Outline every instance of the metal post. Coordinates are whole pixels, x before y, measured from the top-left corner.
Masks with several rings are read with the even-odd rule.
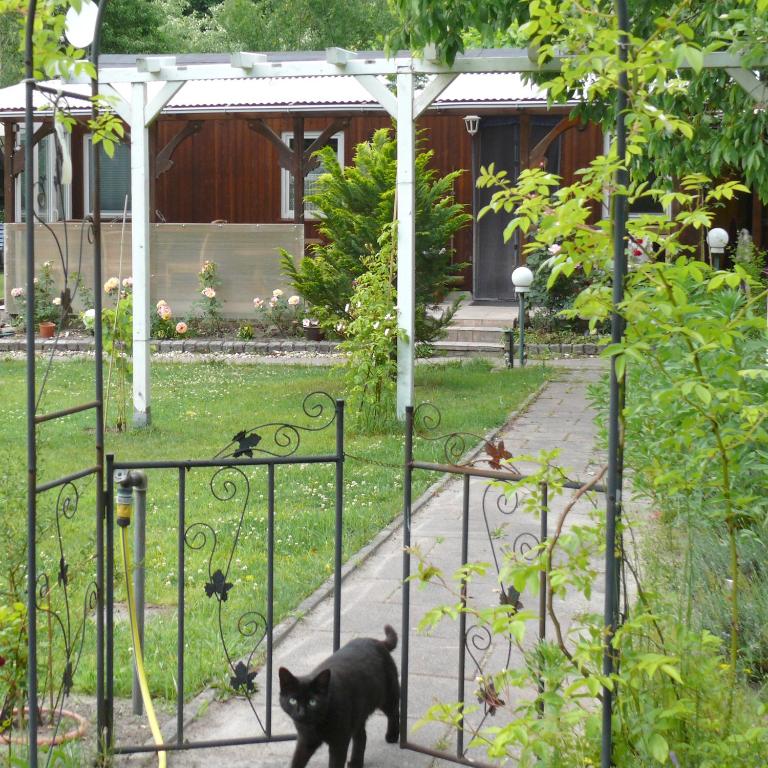
[[[400,747],[404,749],[407,743],[408,725],[408,686],[409,664],[410,586],[410,556],[409,549],[411,542],[411,487],[413,468],[413,406],[409,404],[406,408],[403,502],[403,565],[401,641],[401,678],[400,701]]]
[[[176,738],[177,744],[182,744],[184,737],[184,670],[185,652],[184,645],[185,623],[185,554],[186,516],[186,467],[179,467],[178,474],[178,502],[179,506],[178,527],[178,550],[177,557],[178,591],[177,646],[177,729]]]
[[[547,594],[547,580],[549,565],[548,560],[546,569],[540,572],[539,616],[538,639],[541,644],[546,638]],[[539,541],[542,546],[546,545],[548,537],[548,486],[545,482],[540,484],[541,503],[540,508],[540,534]],[[538,709],[542,717],[544,713],[544,706],[543,695],[545,691],[543,676],[539,670],[538,688],[539,698]]]
[[[616,538],[617,520],[620,514],[622,473],[619,424],[622,408],[622,396],[616,369],[616,357],[611,358],[608,436],[608,473],[606,515],[605,583],[603,673],[608,678],[614,673],[615,652],[612,646],[618,620],[618,573],[616,550]],[[614,236],[613,305],[611,321],[612,343],[619,344],[623,336],[624,322],[617,310],[623,299],[626,270],[626,245],[627,195],[614,192],[612,197],[614,218],[613,229]],[[626,71],[623,67],[619,74],[616,108],[616,142],[618,162],[622,164],[616,174],[616,189],[624,189],[628,182],[628,173],[624,165],[626,161],[626,132],[625,117],[628,83]],[[601,768],[610,768],[612,761],[612,712],[614,691],[604,686],[602,690],[602,723]],[[619,30],[621,34],[618,53],[620,62],[626,62],[628,56],[627,45],[628,14],[626,0],[617,0],[616,5]]]
[[[344,400],[336,400],[336,452],[337,456],[336,465],[335,500],[335,552],[334,575],[334,612],[333,635],[333,648],[334,652],[340,648],[341,619],[342,566],[343,545],[343,506],[344,452]]]
[[[106,689],[105,722],[106,735],[104,740],[102,757],[106,760],[114,744],[114,588],[114,455],[109,453],[106,457],[106,511],[105,530],[106,538],[105,547],[106,551],[105,574],[106,585],[105,594],[105,638],[106,642],[105,655],[105,685]]]
[[[507,350],[508,368],[514,368],[514,332],[511,328],[504,331]]]
[[[519,300],[519,359],[520,367],[525,367],[524,335],[525,313],[525,292],[518,292]]]
[[[93,176],[91,187],[91,201],[93,245],[94,347],[94,383],[96,407],[95,412],[95,442],[97,474],[96,482],[97,568],[97,729],[100,758],[105,757],[107,749],[105,738],[108,715],[105,697],[104,642],[105,582],[104,522],[107,513],[104,483],[104,404],[103,381],[102,285],[101,211],[100,204],[101,177],[99,152],[90,141],[89,155]],[[90,56],[96,74],[91,83],[92,108],[91,115],[95,122],[99,116],[99,104],[95,98],[99,92],[98,72],[100,49],[101,23],[108,0],[101,0],[98,8]]]
[[[274,625],[274,555],[275,495],[275,464],[268,464],[267,529],[267,647],[266,670],[266,736],[272,736],[272,705],[273,691],[272,687],[273,669]]]
[[[25,191],[26,255],[26,341],[27,345],[26,366],[27,446],[27,649],[28,723],[28,764],[34,768],[38,765],[37,735],[38,727],[37,690],[37,608],[36,525],[37,519],[36,476],[36,396],[34,332],[35,291],[34,278],[34,207],[33,100],[34,86],[33,41],[36,1],[30,0],[25,31],[25,73],[26,77],[25,130]]]
[[[463,482],[462,524],[461,567],[466,566],[468,559],[469,520],[470,480],[470,475],[464,475]],[[459,617],[459,643],[458,672],[458,701],[463,705],[465,698],[465,680],[466,614],[463,610]],[[457,756],[462,758],[464,750],[464,720],[463,715],[459,720],[457,732]],[[466,579],[462,579],[460,587],[461,593],[461,605],[466,608],[467,600],[467,584]]]
[[[134,575],[133,573],[136,617],[138,633],[142,652],[144,648],[145,605],[145,567],[146,533],[146,500],[147,482],[144,473],[135,471],[130,473],[134,481],[135,498],[134,517]],[[143,704],[137,671],[134,665],[132,689],[132,710],[135,715],[143,715]]]

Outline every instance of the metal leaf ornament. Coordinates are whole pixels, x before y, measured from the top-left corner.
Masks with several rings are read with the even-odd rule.
[[[205,584],[205,589],[206,595],[210,598],[215,594],[221,602],[228,600],[228,591],[232,588],[233,584],[226,581],[225,577],[221,570],[217,570],[213,575],[211,581]]]
[[[64,694],[66,696],[68,696],[73,686],[73,671],[71,662],[68,662],[65,667],[63,674],[62,683]]]
[[[503,440],[499,440],[496,444],[491,441],[486,442],[485,447],[486,454],[490,457],[488,461],[491,468],[501,470],[502,468],[501,461],[503,460],[512,458],[512,454],[506,449]]]
[[[230,685],[235,690],[244,690],[249,693],[255,692],[256,688],[253,682],[258,672],[254,671],[249,671],[245,664],[241,661],[234,667],[234,675],[230,677]]]
[[[238,447],[232,457],[237,458],[243,456],[253,457],[253,451],[261,441],[261,436],[256,433],[247,434],[245,431],[241,431],[233,437],[233,441],[238,443]]]
[[[508,605],[513,607],[515,612],[523,608],[523,605],[519,599],[521,593],[514,589],[514,587],[509,587],[506,591],[502,586],[500,594],[500,605]]]
[[[478,701],[483,704],[487,713],[494,716],[498,708],[505,706],[505,701],[500,698],[491,679],[487,682],[483,679],[479,679],[480,688],[476,693]]]
[[[68,571],[69,567],[65,560],[66,559],[62,556],[59,563],[59,570],[57,578],[58,584],[61,586],[68,586]]]

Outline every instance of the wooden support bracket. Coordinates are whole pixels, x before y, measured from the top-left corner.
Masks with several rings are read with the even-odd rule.
[[[156,161],[155,178],[159,178],[162,174],[168,171],[173,165],[172,157],[176,150],[186,139],[202,130],[203,125],[203,121],[197,120],[187,121],[183,128],[178,131],[157,155]]]
[[[23,171],[25,166],[25,158],[24,147],[13,153],[11,169],[11,174],[14,178]],[[32,145],[34,146],[47,136],[53,133],[54,129],[52,123],[46,122],[37,129],[33,135],[32,140]]]
[[[579,123],[568,118],[564,118],[559,122],[538,143],[530,152],[528,164],[528,168],[534,168],[539,166],[544,160],[547,151],[555,140],[565,132],[579,125]]]
[[[303,161],[303,166],[305,175],[316,168],[319,164],[318,158],[312,156],[314,153],[328,144],[329,140],[338,132],[346,129],[350,123],[349,118],[338,118],[325,128],[321,133],[304,152]]]
[[[278,163],[283,170],[291,171],[294,163],[292,150],[284,143],[281,137],[277,134],[261,119],[248,120],[248,127],[268,140],[274,145],[278,153]]]

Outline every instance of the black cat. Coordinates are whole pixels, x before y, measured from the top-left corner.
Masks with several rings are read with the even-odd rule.
[[[354,639],[315,668],[308,676],[296,677],[283,667],[279,668],[280,690],[280,705],[296,724],[298,739],[290,768],[303,768],[320,745],[327,742],[329,749],[329,768],[344,768],[350,741],[353,745],[349,768],[363,768],[366,743],[365,723],[377,707],[387,715],[388,725],[385,738],[388,743],[397,743],[399,736],[399,690],[398,673],[390,652],[395,649],[398,637],[394,629],[387,624],[384,629],[386,637],[383,641],[370,638]]]

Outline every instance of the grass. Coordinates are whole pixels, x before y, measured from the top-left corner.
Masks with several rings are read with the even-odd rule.
[[[196,531],[215,529],[216,549],[211,535],[202,549],[185,548],[186,646],[185,692],[191,694],[211,683],[226,684],[230,675],[218,633],[217,612],[221,607],[222,632],[232,659],[250,653],[256,641],[238,631],[238,618],[265,612],[266,544],[266,469],[247,468],[248,500],[244,507],[245,481],[239,476],[235,498],[219,501],[210,489],[215,470],[194,469],[186,473],[186,523]],[[151,429],[107,434],[107,450],[123,460],[211,458],[240,430],[277,420],[306,425],[312,422],[300,410],[305,394],[320,389],[343,398],[341,375],[332,369],[300,366],[154,363]],[[285,617],[333,572],[334,470],[330,465],[304,465],[276,468],[275,577],[275,622]],[[149,470],[146,602],[167,608],[148,622],[145,644],[148,673],[153,696],[175,696],[176,642],[178,471]],[[492,371],[486,362],[424,366],[417,368],[416,401],[431,401],[443,412],[442,432],[467,431],[480,435],[503,422],[508,413],[543,382],[548,372],[543,367]],[[401,512],[403,443],[400,428],[378,434],[357,433],[352,413],[347,418],[343,549],[345,561]],[[3,360],[0,375],[3,396],[0,411],[0,482],[5,471],[9,489],[4,525],[12,529],[5,542],[24,542],[25,393],[23,362]],[[40,427],[39,483],[93,464],[92,414],[80,414]],[[95,531],[93,482],[78,481],[79,505],[71,520],[61,517],[74,618],[82,614],[82,595],[94,572]],[[42,412],[92,399],[92,364],[85,361],[55,361],[46,385]],[[38,545],[41,571],[49,574],[54,608],[63,606],[63,590],[56,585],[60,554],[55,533],[57,490],[40,496]],[[129,694],[131,665],[128,627],[119,621],[115,640],[115,692],[121,697]],[[94,623],[90,617],[75,689],[91,693],[95,688]],[[224,604],[205,596],[209,570],[226,569],[243,509],[243,520],[227,579],[233,585]],[[333,452],[334,428],[302,437],[301,455]],[[125,600],[119,550],[115,553],[117,601]],[[420,472],[414,488],[414,499],[432,479]],[[213,481],[220,496],[225,478],[234,477],[234,469],[222,473]],[[42,654],[47,653],[47,625],[40,623]],[[61,654],[60,641],[54,639],[54,653]]]

